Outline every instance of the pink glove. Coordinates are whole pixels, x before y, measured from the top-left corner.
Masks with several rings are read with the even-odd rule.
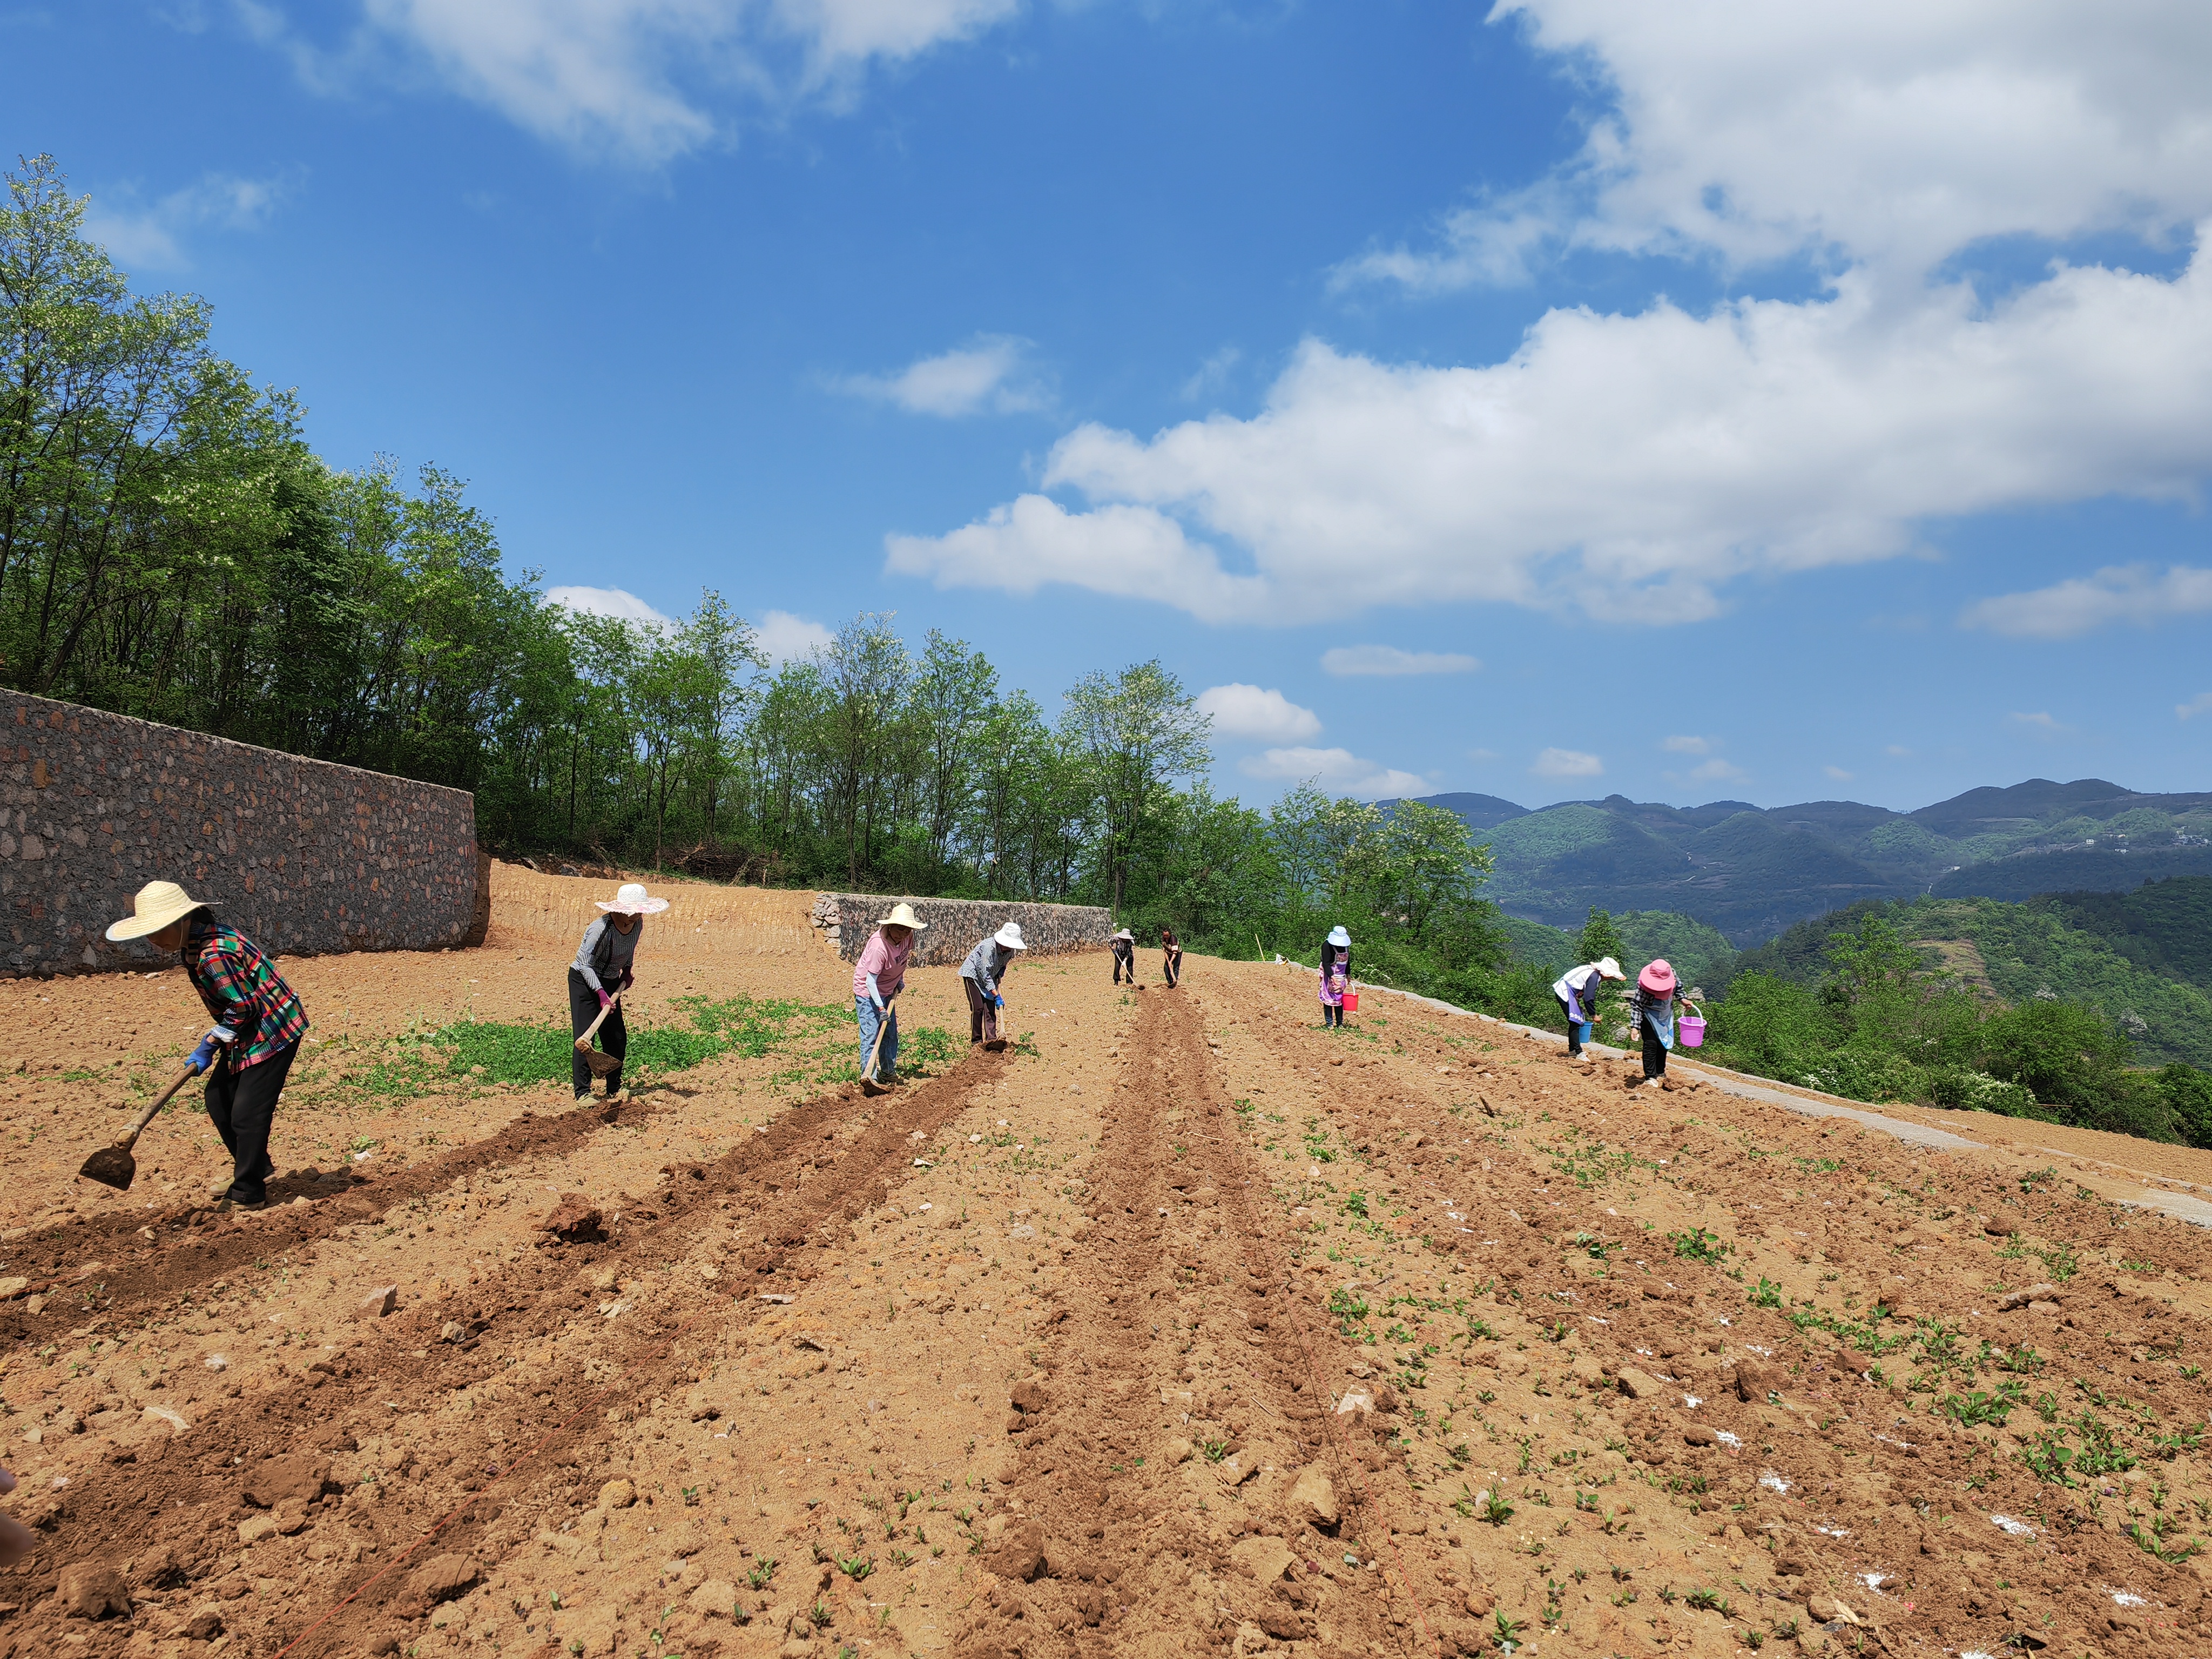
[[[612,1000],[610,995],[604,988],[600,988],[596,993],[600,1008],[603,1012],[610,1006]]]

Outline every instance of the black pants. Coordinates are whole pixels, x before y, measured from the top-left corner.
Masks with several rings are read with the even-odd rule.
[[[1665,1075],[1668,1049],[1662,1043],[1648,1018],[1639,1021],[1642,1032],[1643,1069],[1646,1079],[1656,1079]]]
[[[623,1008],[618,1005],[611,1011],[598,1033],[599,1047],[618,1060],[617,1068],[605,1078],[605,1093],[611,1097],[621,1087],[620,1061],[626,1054],[627,1035]],[[568,975],[573,1036],[580,1037],[599,1014],[598,994],[573,966]],[[580,1051],[572,1056],[572,1079],[574,1095],[580,1099],[590,1096],[592,1074]]]
[[[1562,1016],[1566,1024],[1567,1053],[1570,1058],[1577,1057],[1583,1053],[1580,1029],[1582,1023],[1575,1018],[1571,1006],[1565,999],[1554,997],[1562,1010]]]
[[[1128,983],[1134,984],[1136,981],[1133,950],[1125,950],[1118,944],[1113,951],[1114,961],[1114,983],[1118,985],[1123,982],[1125,973]]]
[[[1182,952],[1178,949],[1164,951],[1163,972],[1167,987],[1173,989],[1178,983]]]
[[[1340,1028],[1343,1025],[1344,1011],[1340,1005],[1334,1005],[1325,1002],[1322,1005],[1324,1016],[1324,1028]]]
[[[963,976],[961,981],[966,996],[971,1023],[971,1044],[995,1039],[999,1036],[998,1010],[994,1001],[982,994],[976,981]]]
[[[210,1071],[205,1091],[206,1109],[216,1130],[234,1160],[234,1176],[227,1197],[234,1203],[258,1204],[265,1200],[265,1180],[276,1172],[267,1152],[276,1106],[298,1048],[296,1040],[252,1066],[233,1073],[227,1057]]]

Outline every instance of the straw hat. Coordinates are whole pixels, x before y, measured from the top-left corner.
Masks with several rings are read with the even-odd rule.
[[[1593,965],[1601,977],[1616,980],[1624,980],[1626,975],[1616,959],[1607,955]]]
[[[597,902],[597,907],[604,912],[625,914],[633,915],[656,914],[667,908],[670,902],[663,898],[649,896],[643,884],[630,883],[623,884],[613,900]]]
[[[1133,942],[1133,934],[1130,930],[1125,927],[1118,931],[1111,936],[1114,940],[1121,941]]]
[[[915,915],[910,903],[902,901],[895,904],[890,915],[879,920],[878,926],[897,926],[915,930],[925,929],[929,924],[921,921]]]
[[[1326,941],[1330,945],[1340,949],[1348,948],[1352,942],[1347,931],[1342,925],[1334,927]]]
[[[1669,963],[1664,958],[1652,961],[1639,975],[1638,983],[1640,988],[1655,995],[1662,996],[1671,995],[1677,987],[1676,976]]]
[[[112,924],[105,932],[110,941],[126,941],[156,933],[198,908],[211,908],[215,902],[194,900],[177,884],[158,880],[144,884],[134,896],[134,915]]]
[[[1015,951],[1026,950],[1018,923],[1009,921],[994,936],[994,942],[1002,948]]]

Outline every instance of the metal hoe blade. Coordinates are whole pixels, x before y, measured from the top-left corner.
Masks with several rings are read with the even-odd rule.
[[[135,1158],[128,1149],[119,1146],[109,1146],[96,1151],[85,1162],[78,1172],[81,1176],[119,1190],[128,1190],[134,1181],[137,1167]]]
[[[122,1135],[111,1146],[100,1149],[88,1157],[78,1172],[80,1176],[118,1190],[128,1190],[135,1179],[136,1164],[131,1150],[137,1139],[151,1120],[196,1073],[188,1069],[138,1114]]]

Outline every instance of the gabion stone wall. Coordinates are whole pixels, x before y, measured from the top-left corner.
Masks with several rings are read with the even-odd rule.
[[[1114,929],[1109,911],[1103,908],[931,898],[909,900],[919,919],[929,925],[918,937],[913,963],[922,966],[958,965],[977,942],[1010,921],[1019,923],[1030,955],[1043,956],[1106,946]],[[880,896],[825,893],[817,899],[811,918],[830,947],[846,961],[855,961],[878,922],[899,899]]]
[[[432,950],[482,942],[488,898],[488,863],[478,855],[471,794],[301,757],[21,694],[0,692],[0,975],[51,974],[150,967],[158,958],[149,945],[107,943],[106,926],[131,912],[131,896],[149,879],[174,880],[197,897],[222,902],[221,915],[271,951],[291,955],[367,950]]]

